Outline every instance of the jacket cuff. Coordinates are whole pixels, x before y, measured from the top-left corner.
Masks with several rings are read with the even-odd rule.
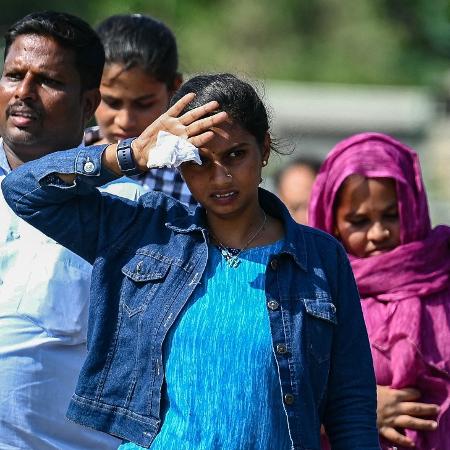
[[[62,181],[56,174],[77,174],[74,185],[80,182],[95,186],[101,186],[117,178],[115,174],[102,167],[102,154],[109,144],[85,147],[79,147],[72,149],[52,153],[41,158],[38,165],[34,165],[33,169],[34,175],[41,186],[52,186],[66,188],[71,186]]]

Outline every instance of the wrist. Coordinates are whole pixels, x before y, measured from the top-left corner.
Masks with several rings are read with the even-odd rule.
[[[138,175],[141,171],[138,166],[135,160],[133,153],[132,144],[135,138],[129,138],[121,141],[117,144],[116,155],[118,165],[122,174],[126,176]]]

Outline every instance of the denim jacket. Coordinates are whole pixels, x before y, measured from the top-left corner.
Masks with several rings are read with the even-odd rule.
[[[21,166],[6,177],[2,185],[7,202],[20,217],[93,264],[88,341],[88,354],[67,414],[74,421],[148,447],[160,429],[164,373],[162,350],[164,339],[202,277],[208,257],[208,236],[204,210],[199,206],[192,215],[180,202],[160,193],[145,194],[136,202],[101,193],[94,188],[114,178],[101,164],[101,156],[105,146],[94,146],[55,153]],[[272,194],[261,189],[259,193],[260,204],[265,211],[284,222],[285,248],[271,258],[266,270],[266,302],[283,400],[293,449],[320,450],[320,424],[324,423],[333,449],[346,450],[379,449],[376,425],[376,391],[370,351],[356,286],[345,252],[337,241],[325,233],[295,223],[282,203]],[[63,183],[55,173],[77,173],[73,186]]]

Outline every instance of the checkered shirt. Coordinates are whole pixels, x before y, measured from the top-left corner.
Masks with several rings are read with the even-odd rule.
[[[145,187],[146,189],[158,191],[162,192],[178,200],[192,209],[194,209],[198,204],[192,195],[177,169],[167,168],[159,168],[157,169],[152,169],[145,173],[132,177]],[[86,145],[91,145],[102,139],[102,135],[98,126],[86,128],[84,135],[83,143]]]

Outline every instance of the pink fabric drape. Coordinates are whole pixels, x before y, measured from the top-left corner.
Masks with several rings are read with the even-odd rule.
[[[401,245],[389,252],[368,258],[359,258],[349,255],[362,300],[362,307],[371,344],[377,383],[395,388],[414,387],[423,393],[420,401],[440,404],[439,429],[434,432],[421,432],[407,431],[419,450],[450,450],[450,227],[442,226],[431,229],[426,196],[416,153],[403,144],[388,136],[377,133],[363,133],[351,137],[337,144],[327,157],[313,187],[309,213],[310,224],[332,234],[334,229],[334,203],[337,191],[347,177],[353,173],[372,178],[385,177],[395,179],[401,228]],[[382,448],[391,448],[384,443]]]

